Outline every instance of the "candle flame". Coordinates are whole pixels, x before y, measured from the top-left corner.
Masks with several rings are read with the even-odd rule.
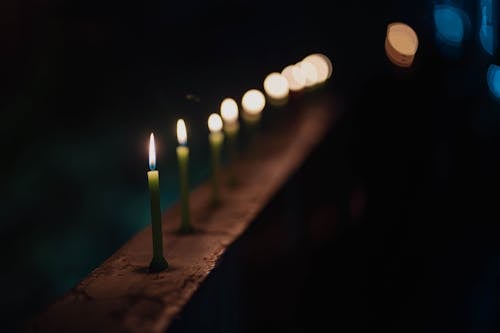
[[[238,117],[238,106],[234,99],[230,98],[225,98],[222,102],[220,108],[220,112],[224,122],[231,123],[237,122],[236,121]]]
[[[156,153],[154,137],[154,136],[152,132],[150,136],[149,151],[149,166],[150,170],[154,170],[156,166]]]
[[[251,114],[259,114],[264,109],[265,103],[265,98],[264,94],[260,91],[256,89],[253,89],[249,90],[243,95],[242,102],[243,109],[248,113]]]
[[[183,119],[179,119],[177,122],[177,138],[180,145],[186,145],[187,141],[187,132],[185,123]]]
[[[208,121],[208,125],[210,132],[217,132],[221,130],[223,125],[221,117],[217,114],[215,113],[213,113],[209,116]]]

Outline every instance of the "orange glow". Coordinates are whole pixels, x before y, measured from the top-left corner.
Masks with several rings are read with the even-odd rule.
[[[418,38],[416,33],[411,27],[404,23],[396,22],[388,25],[385,43],[385,47],[386,53],[390,61],[396,65],[402,67],[409,67],[413,64],[414,57],[418,47]]]

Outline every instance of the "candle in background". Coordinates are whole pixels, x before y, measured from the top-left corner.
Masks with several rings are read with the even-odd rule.
[[[315,53],[308,56],[303,59],[301,63],[310,63],[315,68],[316,72],[316,81],[315,85],[321,85],[329,79],[332,74],[333,68],[332,64],[328,57],[324,55],[319,53]]]
[[[211,153],[212,179],[212,185],[213,191],[212,202],[215,206],[220,203],[219,170],[221,150],[224,139],[224,134],[221,132],[223,125],[221,117],[217,113],[212,113],[208,119],[208,126],[210,131],[209,138]]]
[[[243,95],[242,100],[243,113],[242,116],[244,120],[247,124],[253,124],[257,123],[260,119],[261,113],[265,106],[265,98],[264,94],[260,91],[256,89],[249,90]]]
[[[244,94],[242,98],[242,109],[243,107],[242,117],[244,121],[247,137],[245,141],[245,145],[249,146],[254,138],[256,130],[259,124],[261,113],[265,106],[265,98],[264,94],[260,91],[256,89],[251,89]]]
[[[168,264],[163,255],[163,239],[162,230],[161,211],[160,202],[159,179],[159,171],[155,170],[156,166],[156,154],[154,136],[151,132],[149,147],[149,165],[150,171],[147,172],[148,181],[148,185],[150,193],[151,215],[153,250],[153,257],[149,267],[150,272],[158,272],[168,268]]]
[[[304,89],[306,81],[306,78],[300,67],[301,66],[291,65],[286,67],[285,67],[281,73],[286,79],[288,83],[290,91],[295,92],[299,92]]]
[[[229,152],[230,167],[229,170],[229,185],[236,185],[236,179],[234,171],[232,167],[232,161],[236,160],[237,150],[237,138],[239,129],[238,116],[238,106],[234,99],[229,98],[225,98],[222,102],[220,108],[220,112],[223,120],[224,126],[224,130],[227,141]]]
[[[318,75],[315,66],[310,62],[306,60],[303,60],[296,64],[296,66],[299,66],[301,70],[305,77],[305,86],[306,88],[310,88],[317,84],[318,79]]]
[[[181,221],[180,232],[185,233],[193,232],[190,222],[189,199],[189,169],[188,165],[189,161],[189,149],[187,146],[187,132],[184,120],[180,118],[177,122],[177,137],[179,145],[176,150],[178,162],[180,187],[181,205]]]
[[[289,85],[287,79],[281,73],[273,72],[266,77],[263,83],[264,90],[266,94],[268,100],[271,105],[276,106],[281,106],[285,105],[288,99],[289,91]]]

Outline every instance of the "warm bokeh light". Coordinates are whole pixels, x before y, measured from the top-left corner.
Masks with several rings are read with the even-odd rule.
[[[263,84],[266,94],[270,97],[274,99],[283,99],[287,97],[289,93],[289,85],[287,80],[281,73],[273,72],[266,77]]]
[[[409,67],[413,63],[414,57],[418,47],[418,37],[414,30],[406,24],[398,22],[389,24],[387,30],[387,34],[385,42],[385,47],[387,56],[395,65],[403,67]]]
[[[223,120],[227,123],[233,123],[237,121],[238,117],[238,106],[235,100],[231,98],[225,98],[222,102],[220,108],[220,112]]]
[[[489,66],[487,73],[487,80],[489,88],[492,93],[496,98],[500,99],[500,66],[494,65],[493,64]]]
[[[256,89],[251,89],[244,94],[242,98],[242,106],[245,112],[252,114],[259,114],[264,109],[265,105],[265,98],[264,94],[260,91]]]
[[[304,88],[306,79],[301,69],[294,65],[290,65],[283,69],[281,73],[286,80],[287,80],[289,88],[292,91],[299,91],[303,89]]]
[[[186,145],[187,141],[187,132],[185,123],[183,119],[179,119],[177,122],[177,135],[178,143],[181,145]]]
[[[213,113],[209,116],[208,121],[208,125],[210,132],[217,132],[222,130],[223,124],[221,117],[216,113]]]
[[[150,170],[154,170],[156,166],[156,154],[154,136],[152,132],[150,136],[149,151],[149,166]]]
[[[307,88],[314,85],[319,82],[318,81],[318,77],[316,69],[314,65],[308,61],[303,61],[299,62],[301,63],[296,64],[296,66],[299,66],[304,74],[306,80],[305,84]]]
[[[316,82],[319,84],[324,82],[330,77],[331,73],[331,64],[326,56],[319,54],[311,54],[303,59],[302,62],[306,62],[312,64],[316,71]]]
[[[328,72],[327,79],[328,79],[332,76],[333,72],[333,65],[331,61],[326,55],[322,54],[319,53],[318,56],[321,57],[326,64],[328,68]]]

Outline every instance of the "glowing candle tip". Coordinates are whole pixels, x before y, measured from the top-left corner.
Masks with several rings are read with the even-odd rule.
[[[220,112],[222,117],[225,122],[230,123],[235,123],[238,118],[238,106],[235,100],[231,98],[225,98],[222,102],[220,108]]]
[[[186,145],[187,143],[187,131],[185,123],[183,119],[179,119],[177,122],[177,135],[178,143],[181,145]]]
[[[217,132],[221,130],[223,125],[221,117],[217,114],[215,113],[213,113],[209,116],[208,121],[208,125],[210,132]]]
[[[265,98],[264,94],[260,91],[256,89],[249,89],[243,96],[242,101],[242,105],[245,111],[250,114],[259,114],[264,109],[265,105]]]
[[[154,170],[156,166],[156,154],[154,136],[152,132],[150,136],[149,151],[149,166],[150,170]]]

